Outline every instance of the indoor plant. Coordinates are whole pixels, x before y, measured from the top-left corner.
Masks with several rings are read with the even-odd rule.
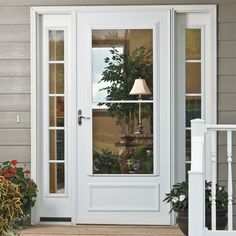
[[[19,166],[17,160],[13,160],[11,161],[7,161],[0,164],[0,176],[2,176],[9,181],[17,185],[22,196],[21,203],[22,201],[21,209],[22,207],[23,214],[21,218],[29,217],[31,207],[33,207],[35,203],[37,194],[37,186],[34,182],[30,177],[30,172],[29,170]]]
[[[172,207],[170,211],[174,210],[178,215],[176,221],[184,234],[188,235],[188,181],[184,181],[173,185],[171,192],[166,194],[166,198],[163,201],[170,203]],[[217,184],[216,187],[216,210],[217,220],[216,218],[217,229],[225,229],[227,222],[227,211],[228,195],[224,187]],[[206,227],[211,230],[211,201],[212,203],[211,194],[212,187],[211,186],[211,182],[205,181],[205,197],[206,219]]]

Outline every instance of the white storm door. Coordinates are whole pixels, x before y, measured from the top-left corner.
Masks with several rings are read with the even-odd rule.
[[[77,105],[78,113],[77,138],[77,223],[124,224],[155,224],[170,225],[169,205],[162,202],[166,193],[170,191],[170,11],[157,9],[153,6],[144,8],[138,7],[115,8],[109,7],[102,9],[98,8],[77,12]]]

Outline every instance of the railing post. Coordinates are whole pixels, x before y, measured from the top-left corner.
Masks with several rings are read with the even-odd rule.
[[[205,220],[205,192],[204,161],[204,154],[203,156],[204,144],[205,128],[206,128],[204,120],[199,119],[191,120],[191,170],[188,172],[189,176],[189,236],[204,236]]]

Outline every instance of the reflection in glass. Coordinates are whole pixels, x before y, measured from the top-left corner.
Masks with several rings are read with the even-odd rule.
[[[50,193],[64,193],[65,191],[65,178],[64,167],[64,163],[50,163]]]
[[[64,97],[60,96],[56,96],[54,97],[50,97],[50,108],[49,106],[50,114],[50,126],[53,127],[57,126],[60,127],[64,126]]]
[[[49,138],[50,156],[50,160],[64,160],[64,130],[50,130],[49,133]]]
[[[64,64],[58,63],[56,64],[50,64],[49,67],[49,93],[52,94],[63,94],[64,92]]]
[[[64,31],[62,30],[50,30],[49,33],[49,60],[52,61],[63,61],[64,59]]]
[[[186,29],[185,32],[185,38],[186,46],[185,50],[186,56],[186,60],[201,60],[201,29]]]
[[[188,175],[188,170],[189,172],[191,168],[191,164],[190,163],[186,163],[185,166],[186,170],[185,168],[185,178],[187,181],[189,176]]]
[[[186,97],[186,127],[190,127],[191,126],[190,122],[192,119],[201,118],[201,97],[199,96],[188,96],[190,97]]]
[[[201,63],[186,63],[186,93],[201,93]]]
[[[186,161],[190,161],[191,159],[191,130],[186,130],[186,140],[185,138],[186,142],[186,148],[185,146],[186,150],[185,148],[186,152]]]
[[[152,29],[123,29],[115,30],[109,29],[111,30],[92,30],[92,69],[93,91],[93,102],[97,103],[100,102],[126,100],[137,100],[137,97],[128,95],[131,89],[135,80],[140,77],[144,78],[153,95],[153,54]],[[144,97],[146,99],[152,99],[152,95]]]
[[[106,104],[107,109],[93,109],[93,174],[153,174],[153,104],[142,104],[142,121],[144,132],[143,134],[137,133],[138,119],[138,114],[139,104],[129,103],[122,104],[115,103],[111,104]]]

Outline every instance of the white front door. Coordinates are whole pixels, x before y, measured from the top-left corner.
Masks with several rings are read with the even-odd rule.
[[[125,11],[117,9],[109,12],[104,9],[99,11],[88,10],[77,13],[77,104],[78,115],[77,136],[77,174],[76,178],[77,186],[77,223],[126,224],[155,224],[166,225],[170,224],[169,205],[162,202],[166,193],[170,191],[170,54],[170,10],[146,10],[142,8],[138,11],[128,7]]]

